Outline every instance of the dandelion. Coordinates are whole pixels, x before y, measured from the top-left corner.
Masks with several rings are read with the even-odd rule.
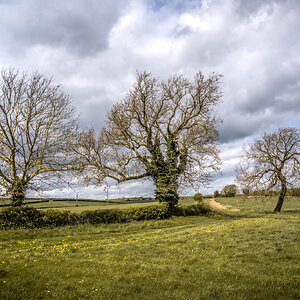
[[[4,284],[7,282],[4,280],[3,283]]]

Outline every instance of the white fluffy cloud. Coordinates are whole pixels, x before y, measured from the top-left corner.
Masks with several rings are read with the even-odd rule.
[[[204,192],[211,192],[234,180],[234,165],[239,157],[241,145],[266,131],[274,129],[279,126],[299,126],[300,95],[300,40],[298,32],[300,25],[300,4],[298,0],[257,0],[249,1],[235,0],[169,1],[147,0],[109,1],[80,0],[72,1],[47,1],[29,0],[9,1],[1,0],[0,5],[0,67],[13,67],[23,70],[38,70],[48,76],[53,76],[70,95],[81,117],[82,126],[102,127],[106,113],[112,104],[120,100],[131,87],[137,70],[146,70],[161,78],[180,73],[191,78],[199,70],[206,74],[215,72],[223,74],[223,102],[218,109],[218,114],[224,121],[220,128],[221,156],[223,163],[223,177],[217,176],[210,186],[203,189]],[[146,194],[153,191],[151,186],[134,183],[135,187],[123,192]],[[83,196],[95,195],[90,189],[86,189]]]

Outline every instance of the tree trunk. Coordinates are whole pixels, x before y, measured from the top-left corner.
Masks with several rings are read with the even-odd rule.
[[[12,204],[13,207],[20,206],[23,204],[25,198],[25,194],[26,190],[25,185],[20,181],[18,181],[13,184],[13,185],[10,192]]]
[[[278,200],[277,204],[273,212],[280,212],[283,204],[284,200],[287,190],[286,184],[282,183],[282,185]]]
[[[179,197],[177,192],[178,188],[178,186],[177,182],[169,182],[168,177],[166,176],[160,176],[160,177],[154,179],[156,187],[155,193],[155,197],[160,203],[162,202],[166,202],[169,206],[171,212],[178,203]]]

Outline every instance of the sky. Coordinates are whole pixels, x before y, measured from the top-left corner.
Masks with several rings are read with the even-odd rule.
[[[212,181],[200,190],[203,194],[209,194],[216,190],[220,190],[227,184],[234,183],[235,175],[234,169],[239,160],[243,145],[248,145],[257,137],[282,127],[300,127],[300,0],[113,0],[0,0],[0,68],[12,68],[30,72],[37,71],[48,77],[52,77],[70,96],[80,118],[80,126],[99,129],[104,125],[105,117],[111,106],[121,100],[131,88],[135,80],[137,71],[146,71],[163,80],[172,75],[181,74],[191,79],[199,70],[206,75],[215,72],[224,75],[221,85],[223,93],[222,102],[217,109],[217,114],[224,122],[219,126],[220,142],[221,174],[215,174]],[[149,181],[138,182],[134,181],[117,187],[112,185],[109,190],[109,197],[132,196],[153,196],[153,184]],[[103,187],[82,187],[75,185],[71,189],[53,190],[44,195],[73,197],[77,192],[80,198],[104,198]],[[195,190],[185,190],[183,194],[193,194]]]

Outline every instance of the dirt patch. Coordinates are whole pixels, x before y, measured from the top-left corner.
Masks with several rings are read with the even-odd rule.
[[[209,202],[210,207],[214,210],[219,211],[224,210],[227,208],[221,204],[217,202],[213,199],[212,198]]]
[[[210,199],[212,200],[209,200],[209,204],[211,208],[215,211],[220,211],[225,210],[232,211],[236,212],[237,211],[241,211],[238,209],[234,209],[236,208],[231,209],[230,206],[227,207],[223,205],[218,202],[217,203],[214,199]]]

